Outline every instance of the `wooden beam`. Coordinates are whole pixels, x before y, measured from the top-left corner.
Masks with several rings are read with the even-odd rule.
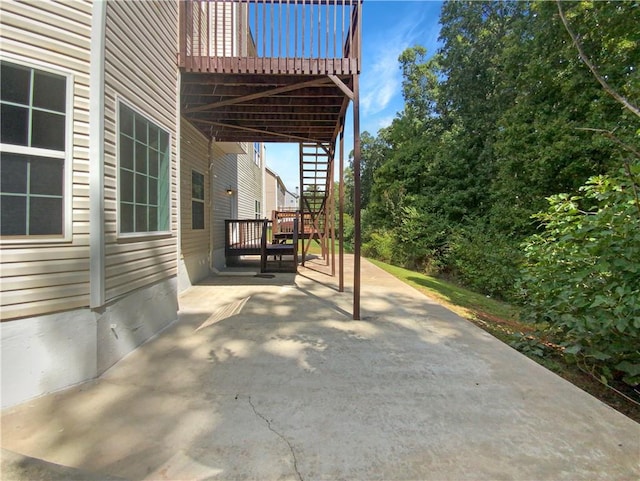
[[[324,86],[329,80],[325,78],[316,79],[305,82],[288,85],[244,96],[204,105],[184,110],[184,113],[191,113],[215,109],[224,106],[241,103],[256,99],[293,91],[308,87],[319,86]]]
[[[299,141],[310,142],[318,142],[318,140],[308,138],[294,135],[283,134],[276,132],[261,130],[247,127],[243,127],[219,122],[209,121],[205,120],[193,119],[196,122],[209,125],[232,129],[262,134],[262,135],[266,135],[280,137],[288,139],[294,139]]]
[[[352,90],[338,77],[336,75],[330,74],[329,73],[329,77],[351,101],[352,100],[354,99],[354,94]]]

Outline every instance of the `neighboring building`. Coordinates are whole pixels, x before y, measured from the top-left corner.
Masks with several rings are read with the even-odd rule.
[[[296,188],[296,193],[292,193],[286,189],[285,193],[284,204],[283,203],[284,210],[300,210],[300,201],[298,192],[298,188]]]
[[[264,179],[266,196],[265,213],[270,219],[272,211],[277,210],[284,210],[285,206],[286,188],[279,175],[267,167]]]

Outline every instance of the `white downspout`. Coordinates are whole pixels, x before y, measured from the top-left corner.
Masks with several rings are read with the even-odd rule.
[[[90,187],[90,305],[92,309],[99,308],[105,304],[105,247],[104,184],[104,145],[105,89],[105,54],[106,14],[107,0],[96,0],[92,6],[90,81],[89,143],[90,173],[89,179]]]

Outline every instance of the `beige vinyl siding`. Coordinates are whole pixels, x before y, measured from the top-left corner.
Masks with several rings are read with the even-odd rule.
[[[210,213],[210,193],[208,141],[198,130],[185,119],[181,119],[181,241],[181,254],[185,257],[196,254],[208,253],[209,245]],[[194,170],[204,175],[204,229],[192,230],[192,174]]]
[[[247,27],[248,23],[247,15],[249,6],[227,1],[212,1],[199,4],[200,11],[194,9],[195,24],[192,34],[193,38],[193,55],[212,57],[246,56],[248,47],[251,51],[256,50],[248,46],[251,40]],[[243,30],[245,38],[240,41],[240,23],[245,26]],[[243,51],[239,52],[241,46]],[[200,20],[201,24],[197,25]]]
[[[232,203],[236,202],[237,198],[238,183],[237,170],[237,154],[227,154],[221,150],[214,141],[212,149],[211,186],[212,216],[212,226],[213,250],[223,248],[225,244],[224,220],[229,219],[232,211]],[[231,188],[237,193],[230,197],[226,192],[227,188]]]
[[[130,2],[120,1],[107,3],[107,30],[105,44],[105,203],[106,299],[110,300],[136,289],[176,275],[177,221],[177,120],[178,72],[176,62],[177,44],[178,2],[160,1],[142,1]],[[170,150],[171,154],[170,171],[170,233],[166,235],[129,238],[118,234],[118,201],[117,123],[118,101],[121,101],[170,134]]]
[[[254,163],[254,148],[253,143],[249,143],[246,147],[247,154],[242,154],[238,155],[237,163],[238,175],[238,214],[241,219],[255,218],[255,201],[262,202],[263,197],[262,192],[263,185],[262,174],[262,168]],[[265,161],[261,158],[261,162]]]
[[[271,218],[272,212],[273,210],[277,210],[277,196],[276,192],[277,186],[277,178],[273,172],[267,169],[265,172],[265,194],[266,204],[264,208],[265,215],[269,218]]]
[[[73,116],[73,132],[72,161],[64,167],[71,168],[72,188],[71,232],[70,240],[62,242],[21,242],[3,241],[0,251],[0,295],[1,311],[0,316],[3,320],[44,314],[88,306],[89,302],[89,241],[88,230],[89,208],[89,157],[88,152],[89,136],[89,83],[91,28],[91,1],[57,2],[18,2],[3,0],[0,4],[0,36],[2,44],[2,57],[8,61],[72,74],[73,83],[73,109],[68,114]]]

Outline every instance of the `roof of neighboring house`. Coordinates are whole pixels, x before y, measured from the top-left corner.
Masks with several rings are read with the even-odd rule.
[[[288,190],[279,175],[274,171],[268,167],[265,167],[266,172],[274,177],[279,185],[280,186],[286,191],[288,191]]]

